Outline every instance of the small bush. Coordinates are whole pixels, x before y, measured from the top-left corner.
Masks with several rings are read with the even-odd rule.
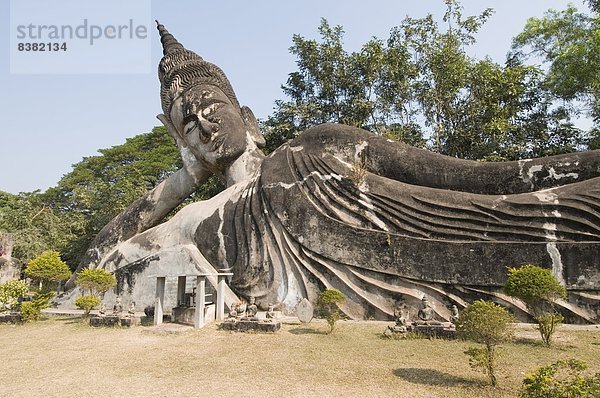
[[[521,398],[561,398],[566,397],[589,398],[595,398],[600,396],[600,373],[587,376],[582,373],[588,367],[585,362],[574,359],[568,360],[562,360],[540,368],[536,371],[526,377],[523,381],[523,386],[519,396]]]
[[[484,347],[471,347],[464,352],[469,358],[470,365],[474,369],[483,371],[488,377],[492,386],[497,386],[497,380],[496,373],[498,352],[497,348],[498,345],[511,339],[514,333],[512,322],[513,318],[504,308],[491,302],[479,300],[466,308],[462,313],[456,325],[457,331],[461,337],[484,345]]]
[[[24,281],[18,280],[13,280],[0,284],[0,311],[6,309],[13,309],[17,304],[19,299],[25,297],[28,291],[27,285]]]
[[[49,307],[50,300],[55,295],[51,292],[44,293],[38,292],[32,297],[31,301],[26,301],[22,303],[20,311],[21,315],[21,320],[24,322],[35,321],[39,320],[42,310]]]
[[[51,284],[55,284],[62,281],[66,281],[72,275],[66,263],[60,258],[60,254],[55,251],[45,251],[39,256],[29,262],[25,271],[25,276],[34,280],[42,282],[42,289],[49,290],[53,287]]]
[[[84,269],[77,275],[76,284],[83,289],[87,289],[91,295],[97,297],[117,285],[117,281],[114,275],[104,269]]]
[[[85,316],[87,317],[91,311],[92,310],[99,305],[100,305],[101,301],[97,297],[90,295],[86,295],[81,297],[80,297],[75,301],[75,305],[79,308],[85,311]]]
[[[550,345],[552,337],[557,327],[563,320],[562,315],[558,314],[554,307],[554,301],[561,298],[566,299],[566,289],[555,278],[549,269],[545,269],[534,265],[528,264],[518,269],[514,268],[509,268],[507,282],[504,289],[507,294],[523,301],[528,307],[537,323],[542,340],[546,345]]]
[[[341,314],[339,310],[338,305],[343,304],[345,300],[345,295],[336,289],[327,289],[319,295],[317,303],[319,309],[321,314],[327,321],[330,329],[329,328],[328,334],[333,332],[335,328],[336,322],[341,319]]]

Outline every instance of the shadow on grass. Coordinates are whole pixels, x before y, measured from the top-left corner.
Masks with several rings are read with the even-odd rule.
[[[463,386],[481,386],[481,381],[477,379],[471,379],[453,375],[433,369],[423,368],[400,368],[393,371],[394,375],[412,383],[419,384],[448,387]]]
[[[71,317],[63,317],[59,320],[66,324],[89,324],[89,317],[87,318],[83,316],[75,316]]]
[[[537,348],[546,349],[554,349],[562,351],[567,351],[577,347],[576,345],[566,343],[566,342],[557,341],[553,341],[550,345],[545,344],[541,339],[537,338],[519,337],[514,340],[514,343],[518,345],[524,345]]]
[[[289,328],[289,332],[293,334],[299,335],[304,334],[314,334],[323,335],[327,334],[326,332],[316,329],[305,327],[298,327],[290,329]]]

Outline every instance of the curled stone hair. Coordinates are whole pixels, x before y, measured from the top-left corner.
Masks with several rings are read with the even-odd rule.
[[[209,84],[220,88],[236,107],[240,110],[240,106],[230,83],[221,69],[215,65],[206,61],[195,53],[186,49],[167,31],[163,25],[156,21],[163,48],[163,57],[159,63],[158,76],[161,83],[161,102],[164,114],[169,117],[172,104],[174,100],[187,90],[195,86],[202,84]]]

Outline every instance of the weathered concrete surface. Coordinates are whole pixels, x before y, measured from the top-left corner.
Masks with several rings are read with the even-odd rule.
[[[15,279],[20,279],[20,275],[22,267],[22,263],[17,259],[12,257],[12,250],[14,242],[11,234],[0,233],[0,284]]]
[[[491,299],[511,309],[520,320],[529,318],[524,304],[502,294],[507,268],[532,263],[549,268],[568,289],[569,300],[558,305],[570,322],[598,321],[600,286],[600,152],[596,151],[514,162],[482,163],[450,158],[395,142],[349,126],[326,124],[309,130],[265,158],[258,148],[261,144],[255,120],[248,108],[241,107],[221,70],[186,49],[159,25],[165,54],[159,67],[163,115],[159,116],[178,144],[187,169],[197,174],[206,169],[227,181],[228,189],[210,200],[187,205],[170,220],[151,229],[133,227],[134,235],[126,241],[122,235],[98,252],[104,253],[94,265],[116,273],[119,282],[117,294],[128,295],[142,307],[154,299],[154,283],[151,276],[171,270],[174,276],[200,272],[233,271],[227,304],[253,296],[264,310],[268,303],[278,303],[289,312],[304,298],[315,304],[319,292],[326,288],[338,288],[348,297],[341,310],[350,318],[390,319],[399,303],[405,303],[415,314],[423,296],[427,295],[438,319],[449,320],[451,304],[463,308],[474,299]]]

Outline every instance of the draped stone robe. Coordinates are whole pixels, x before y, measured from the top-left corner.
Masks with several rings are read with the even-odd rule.
[[[324,125],[309,130],[265,159],[257,176],[246,185],[221,193],[230,197],[196,228],[195,241],[203,256],[217,269],[233,269],[232,290],[243,296],[255,296],[260,304],[282,303],[290,309],[304,297],[314,302],[320,290],[334,287],[348,296],[342,310],[352,318],[389,319],[396,304],[406,303],[416,311],[423,294],[427,295],[440,319],[448,319],[451,305],[465,306],[467,302],[477,298],[492,299],[510,308],[522,319],[527,317],[525,305],[504,295],[501,289],[506,280],[507,268],[530,263],[549,268],[568,289],[570,302],[559,302],[564,312],[571,321],[597,321],[600,274],[600,156],[597,151],[515,162],[493,163],[465,161],[438,155],[345,126]]]

